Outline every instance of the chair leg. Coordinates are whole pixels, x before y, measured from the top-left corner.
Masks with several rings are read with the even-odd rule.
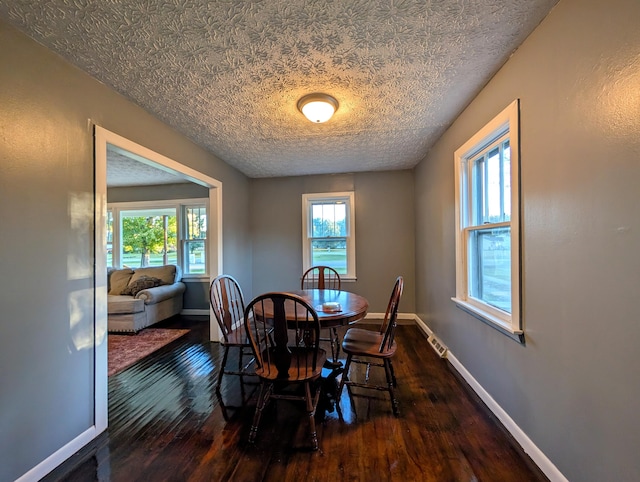
[[[271,391],[273,387],[273,384],[261,381],[260,390],[257,403],[252,425],[249,436],[249,443],[254,443],[256,437],[258,428],[261,418],[262,413],[270,396]]]
[[[352,359],[352,355],[348,353],[346,360],[344,370],[342,374],[341,380],[338,391],[337,396],[337,401],[339,404],[343,390],[344,386],[348,379],[349,372],[350,366]]]
[[[312,447],[314,451],[318,450],[318,441],[315,420],[315,410],[319,396],[320,390],[317,388],[313,398],[313,400],[311,395],[310,382],[306,381],[304,385],[305,387],[305,396],[308,415],[309,417],[310,431]]]
[[[385,371],[388,389],[390,396],[392,407],[393,414],[397,417],[399,415],[398,404],[397,400],[395,397],[394,388],[395,382],[395,378],[393,374],[393,369],[389,358],[385,358],[383,363]]]
[[[220,367],[217,378],[217,382],[215,388],[215,393],[222,411],[223,417],[225,420],[229,420],[229,416],[223,398],[222,399],[221,386],[222,380],[224,373],[228,356],[229,346],[224,346],[223,358]]]
[[[223,357],[220,367],[217,380],[216,391],[219,395],[221,393],[220,390],[222,380],[225,370],[229,352],[229,346],[224,346],[224,350]]]
[[[238,356],[238,368],[240,384],[241,396],[242,404],[246,403],[245,402],[245,394],[244,379],[244,375],[243,358],[244,352],[243,347],[239,346],[238,349],[239,353]]]
[[[397,387],[397,382],[394,371],[393,364],[391,359],[389,359],[389,364],[392,377],[393,385],[395,387]]]
[[[342,366],[339,360],[340,350],[340,342],[338,334],[337,328],[327,328],[328,334],[328,338],[321,338],[322,341],[328,341],[330,345],[331,353],[331,360],[327,359],[327,363],[334,367]]]
[[[335,344],[335,353],[333,353],[333,349],[332,348],[333,360],[336,364],[337,363],[339,362],[340,350],[340,342],[338,332],[336,327],[335,327],[331,329],[333,333],[332,340],[332,345]]]
[[[340,404],[341,404],[342,395],[345,384],[348,382],[349,371],[352,360],[352,354],[347,354],[345,365],[342,375],[339,387],[337,391],[336,398],[336,405],[340,419],[342,420],[342,412]],[[350,389],[347,384],[347,389],[350,400],[355,414],[355,407],[353,407],[353,401]]]

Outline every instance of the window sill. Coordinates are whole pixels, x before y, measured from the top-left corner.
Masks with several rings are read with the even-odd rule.
[[[524,345],[525,341],[524,332],[521,330],[514,330],[510,324],[503,320],[462,299],[453,297],[452,300],[456,305],[456,306],[472,316],[488,325],[517,342]]]
[[[186,282],[209,282],[210,278],[209,275],[205,275],[200,274],[196,275],[183,275],[181,281]]]

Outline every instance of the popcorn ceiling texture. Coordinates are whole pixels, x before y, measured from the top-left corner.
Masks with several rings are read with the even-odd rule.
[[[0,16],[99,80],[107,84],[250,177],[262,177],[412,168],[424,157],[431,145],[552,8],[558,0],[305,0],[265,1],[145,0],[115,1],[75,0],[0,0]],[[341,104],[335,116],[325,124],[311,124],[296,110],[297,99],[311,92],[329,93]]]

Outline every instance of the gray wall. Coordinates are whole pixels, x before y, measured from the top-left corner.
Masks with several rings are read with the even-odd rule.
[[[204,198],[209,198],[209,188],[193,183],[181,183],[177,184],[126,187],[113,187],[107,189],[107,203],[126,202],[134,202],[183,199]]]
[[[175,184],[142,186],[128,187],[115,187],[107,189],[107,203],[124,202],[134,202],[179,199],[208,198],[209,194],[209,188],[193,183],[181,183]],[[182,279],[186,286],[186,290],[183,297],[183,308],[186,310],[203,310],[205,311],[209,309],[209,280],[204,281],[196,279]]]
[[[417,313],[436,332],[467,369],[570,481],[640,481],[640,419],[637,408],[640,397],[640,327],[637,304],[640,281],[640,188],[640,3],[636,0],[562,0],[448,130],[416,170],[416,243]],[[515,98],[521,98],[521,157],[523,312],[527,346],[522,346],[456,308],[450,298],[455,294],[454,214],[454,151]]]
[[[246,177],[204,151],[104,85],[95,81],[0,20],[0,205],[1,232],[0,239],[0,328],[0,480],[15,480],[93,425],[94,384],[93,369],[93,127],[94,123],[223,182],[224,235],[224,268],[234,272],[245,284],[251,281],[251,246],[249,240],[249,183]]]
[[[405,290],[400,306],[400,312],[413,313],[415,308],[414,289],[414,224],[413,171],[385,171],[336,175],[254,179],[251,183],[251,224],[253,244],[253,294],[257,295],[265,291],[299,288],[302,272],[302,193],[355,191],[356,229],[356,266],[357,282],[345,283],[343,289],[361,294],[369,300],[371,312],[384,313],[395,279],[399,274],[405,277]]]

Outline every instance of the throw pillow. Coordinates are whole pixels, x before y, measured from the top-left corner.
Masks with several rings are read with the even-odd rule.
[[[115,295],[121,294],[122,290],[126,288],[132,277],[134,273],[132,269],[127,268],[123,269],[117,269],[112,271],[109,276],[109,282],[110,288],[108,294]]]
[[[158,286],[164,284],[162,280],[154,277],[143,276],[134,281],[131,281],[127,287],[122,290],[121,295],[128,295],[135,296],[142,290]]]

